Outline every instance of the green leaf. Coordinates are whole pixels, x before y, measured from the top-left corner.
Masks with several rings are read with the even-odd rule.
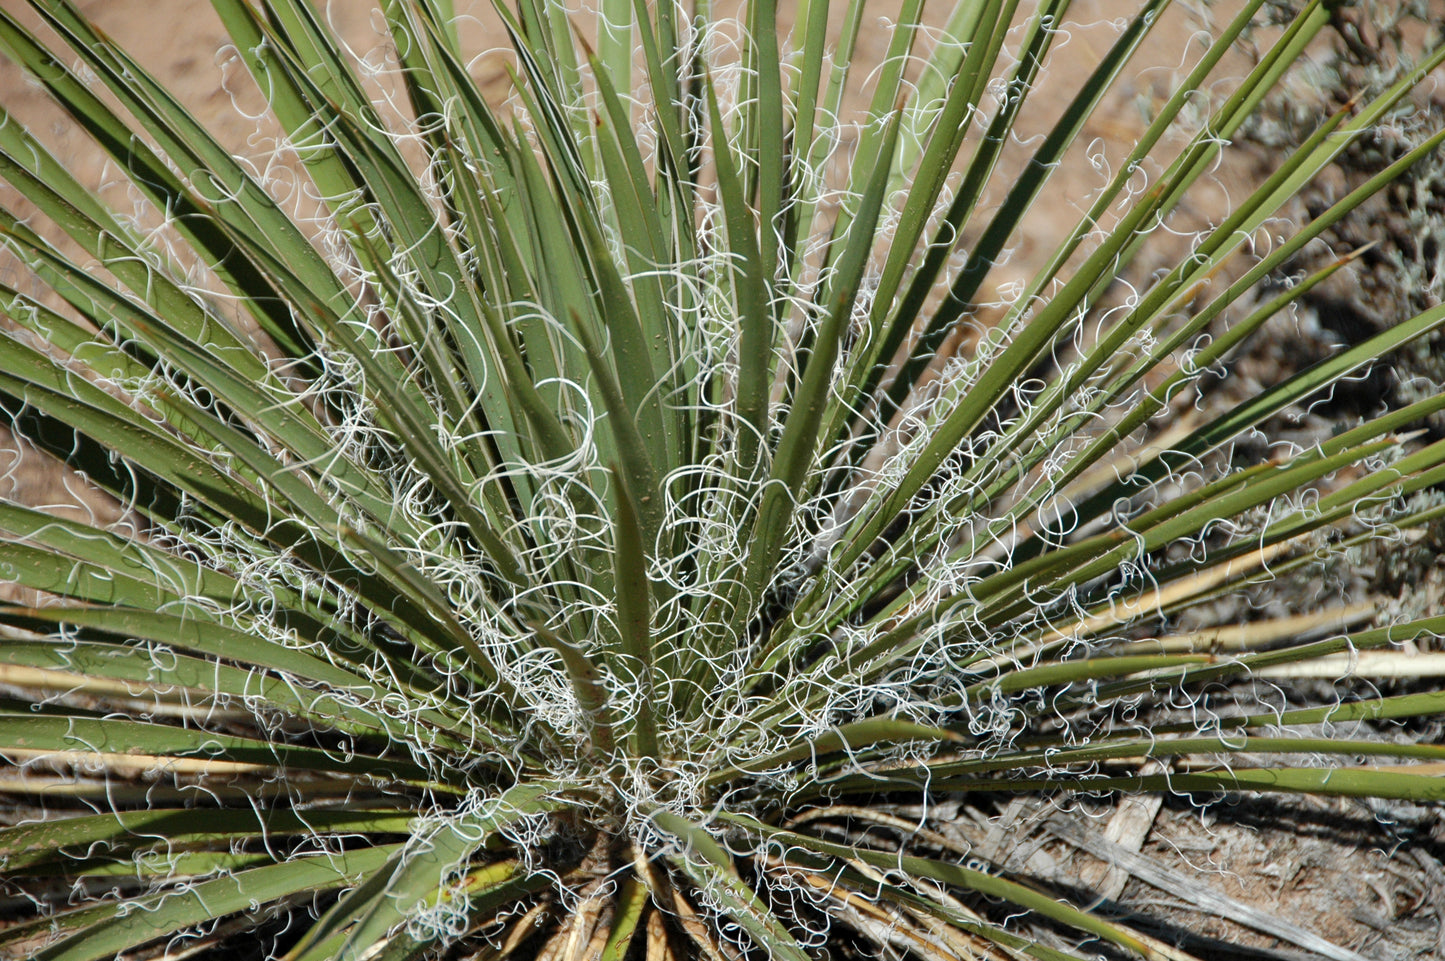
[[[611,928],[601,954],[599,961],[623,961],[639,928],[639,923],[650,902],[646,886],[633,876],[622,881],[621,890],[616,900],[616,905]]]
[[[703,890],[704,897],[716,898],[721,903],[729,918],[746,931],[756,944],[773,956],[788,961],[808,961],[808,956],[775,915],[760,902],[757,896],[738,875],[730,857],[706,829],[682,817],[667,811],[656,811],[651,814],[652,822],[682,843],[682,850],[669,858]]]
[[[328,833],[406,834],[412,819],[409,814],[361,809],[307,812],[199,809],[155,809],[116,812],[27,823],[0,830],[0,869],[17,874],[35,865],[73,863],[79,856],[96,857],[96,845],[103,846],[104,856],[119,857],[134,850],[175,845],[229,845],[241,838],[279,838],[303,834],[309,836]]]
[[[941,861],[831,843],[795,832],[786,831],[755,822],[750,826],[765,838],[791,844],[829,856],[860,862],[884,871],[901,871],[907,876],[933,881],[943,885],[975,891],[1037,913],[1079,931],[1096,936],[1146,958],[1151,956],[1150,950],[1133,935],[1102,919],[1069,906],[1041,892],[1013,881],[964,866]]]
[[[721,114],[711,77],[706,82],[708,115],[715,144],[719,145],[714,159],[729,248],[734,252],[737,275],[731,286],[737,301],[740,331],[737,397],[734,407],[739,423],[735,429],[740,477],[747,478],[758,461],[758,450],[771,432],[768,398],[772,376],[775,332],[769,296],[770,288],[752,211],[748,208],[727,128]]]
[[[429,902],[434,903],[450,880],[464,870],[468,860],[492,835],[523,817],[552,809],[540,786],[527,785],[510,788],[487,805],[487,813],[461,817],[417,833],[360,886],[348,893],[310,929],[288,956],[296,961],[318,961],[333,957],[362,957],[375,945],[391,937],[408,918]],[[477,868],[473,882],[482,887],[499,887],[519,877],[520,865],[509,860]],[[343,934],[339,947],[332,942]]]
[[[763,490],[749,543],[742,587],[743,602],[738,609],[742,617],[750,617],[763,595],[790,529],[799,496],[806,492],[805,478],[813,463],[825,412],[830,407],[834,369],[863,279],[864,269],[875,242],[875,231],[883,211],[890,160],[897,145],[901,111],[894,111],[885,128],[879,158],[848,231],[846,246],[816,303],[822,314],[807,358],[799,361],[802,371],[775,452],[768,482]]]
[[[761,772],[775,767],[810,758],[816,762],[837,753],[845,753],[851,758],[857,755],[865,755],[880,747],[884,749],[913,741],[932,742],[956,742],[964,739],[958,733],[940,728],[908,721],[889,718],[871,718],[841,725],[833,729],[804,738],[800,737],[797,746],[770,754],[748,763],[745,767],[725,766],[717,768],[707,777],[710,784],[718,784],[752,771]]]
[[[657,724],[653,701],[655,694],[651,597],[653,590],[647,574],[648,558],[628,486],[625,482],[615,488],[616,506],[614,525],[615,598],[621,654],[625,660],[618,665],[619,672],[634,677],[637,694],[637,718],[634,736],[636,757],[649,759],[658,757]]]
[[[183,728],[128,720],[18,714],[0,711],[0,751],[17,752],[34,757],[58,751],[119,768],[161,771],[188,761],[201,770],[214,761],[219,768],[234,764],[243,772],[265,777],[278,770],[333,772],[359,777],[429,781],[428,771],[411,762],[356,753],[351,756],[334,755],[325,750],[215,733],[199,739]]]
[[[301,892],[320,893],[351,885],[378,869],[400,846],[388,845],[339,854],[315,855],[249,870],[192,885],[186,890],[143,897],[123,903],[132,906],[123,913],[115,903],[82,910],[81,914],[67,918],[63,929],[81,929],[35,955],[36,961],[98,961],[200,923],[251,909]]]

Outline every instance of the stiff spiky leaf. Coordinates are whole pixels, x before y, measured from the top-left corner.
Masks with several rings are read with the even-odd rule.
[[[1330,23],[1333,4],[1309,2],[1232,77],[1219,64],[1264,4],[1251,0],[1184,69],[1130,154],[1025,276],[1001,271],[1059,169],[1169,3],[1143,2],[1040,137],[1022,135],[1068,11],[1068,1],[963,0],[944,24],[927,26],[918,0],[893,16],[887,57],[858,92],[852,53],[878,13],[802,0],[788,35],[771,0],[726,16],[711,7],[604,0],[593,18],[549,0],[479,10],[510,49],[505,95],[485,97],[473,78],[472,20],[447,0],[384,0],[379,53],[358,56],[311,0],[214,0],[234,58],[266,103],[274,154],[239,159],[68,0],[34,0],[32,16],[0,12],[0,46],[107,155],[129,198],[123,211],[74,177],[35,131],[0,122],[0,173],[14,190],[0,227],[14,269],[0,289],[0,396],[14,435],[82,472],[113,520],[0,502],[0,568],[12,588],[1,614],[2,871],[10,898],[0,956],[82,961],[117,957],[715,959],[818,957],[828,945],[882,957],[1060,958],[1086,942],[1153,959],[1182,953],[975,856],[929,813],[944,795],[1269,791],[1441,801],[1445,748],[1388,738],[1383,723],[1445,712],[1440,691],[1383,696],[1347,677],[1264,702],[1255,686],[1291,667],[1438,637],[1445,617],[1404,621],[1359,605],[1237,625],[1209,621],[1206,605],[1439,521],[1445,445],[1417,429],[1445,406],[1434,389],[1255,458],[1236,445],[1445,322],[1439,305],[1231,405],[1215,385],[1243,343],[1353,258],[1275,287],[1301,249],[1441,146],[1445,132],[1421,132],[1399,159],[1275,245],[1250,245],[1342,151],[1406,109],[1412,89],[1445,60],[1437,46],[1389,88],[1350,101],[1146,283],[1140,265],[1240,130]]]

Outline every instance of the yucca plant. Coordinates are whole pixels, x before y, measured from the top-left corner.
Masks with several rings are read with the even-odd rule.
[[[1216,68],[1264,2],[1250,0],[1179,80],[1131,152],[1024,286],[987,312],[992,270],[1168,2],[1147,1],[1007,179],[999,163],[1067,13],[1068,0],[965,0],[924,43],[920,0],[905,0],[856,118],[849,67],[868,9],[801,0],[791,33],[779,34],[775,0],[755,0],[731,21],[697,6],[603,0],[597,28],[550,0],[494,10],[514,53],[507,101],[488,103],[473,80],[451,0],[385,0],[390,58],[357,59],[307,0],[214,0],[282,135],[275,157],[237,159],[68,1],[34,0],[50,41],[0,13],[0,44],[109,155],[137,204],[115,210],[15,121],[0,122],[0,172],[31,208],[0,213],[7,250],[30,274],[1,288],[0,387],[15,434],[63,459],[121,505],[114,524],[0,503],[0,567],[12,587],[0,653],[6,907],[0,955],[63,961],[120,957],[788,959],[857,954],[1008,958],[1183,953],[976,857],[940,825],[940,797],[1046,793],[1277,791],[1439,801],[1445,748],[1395,738],[1378,723],[1445,712],[1445,692],[1380,693],[1347,677],[1261,702],[1250,680],[1272,667],[1436,637],[1445,616],[1399,623],[1350,608],[1226,625],[1188,612],[1438,521],[1445,446],[1412,428],[1445,406],[1440,392],[1251,461],[1232,445],[1445,322],[1437,306],[1233,406],[1212,405],[1200,379],[1347,261],[1273,287],[1301,249],[1445,140],[1438,132],[1276,245],[1246,243],[1350,143],[1403,114],[1412,87],[1445,59],[1437,46],[1399,83],[1330,117],[1176,263],[1124,299],[1118,281],[1331,16],[1332,4],[1309,2],[1226,90]],[[282,202],[288,190],[318,201],[310,213]]]

